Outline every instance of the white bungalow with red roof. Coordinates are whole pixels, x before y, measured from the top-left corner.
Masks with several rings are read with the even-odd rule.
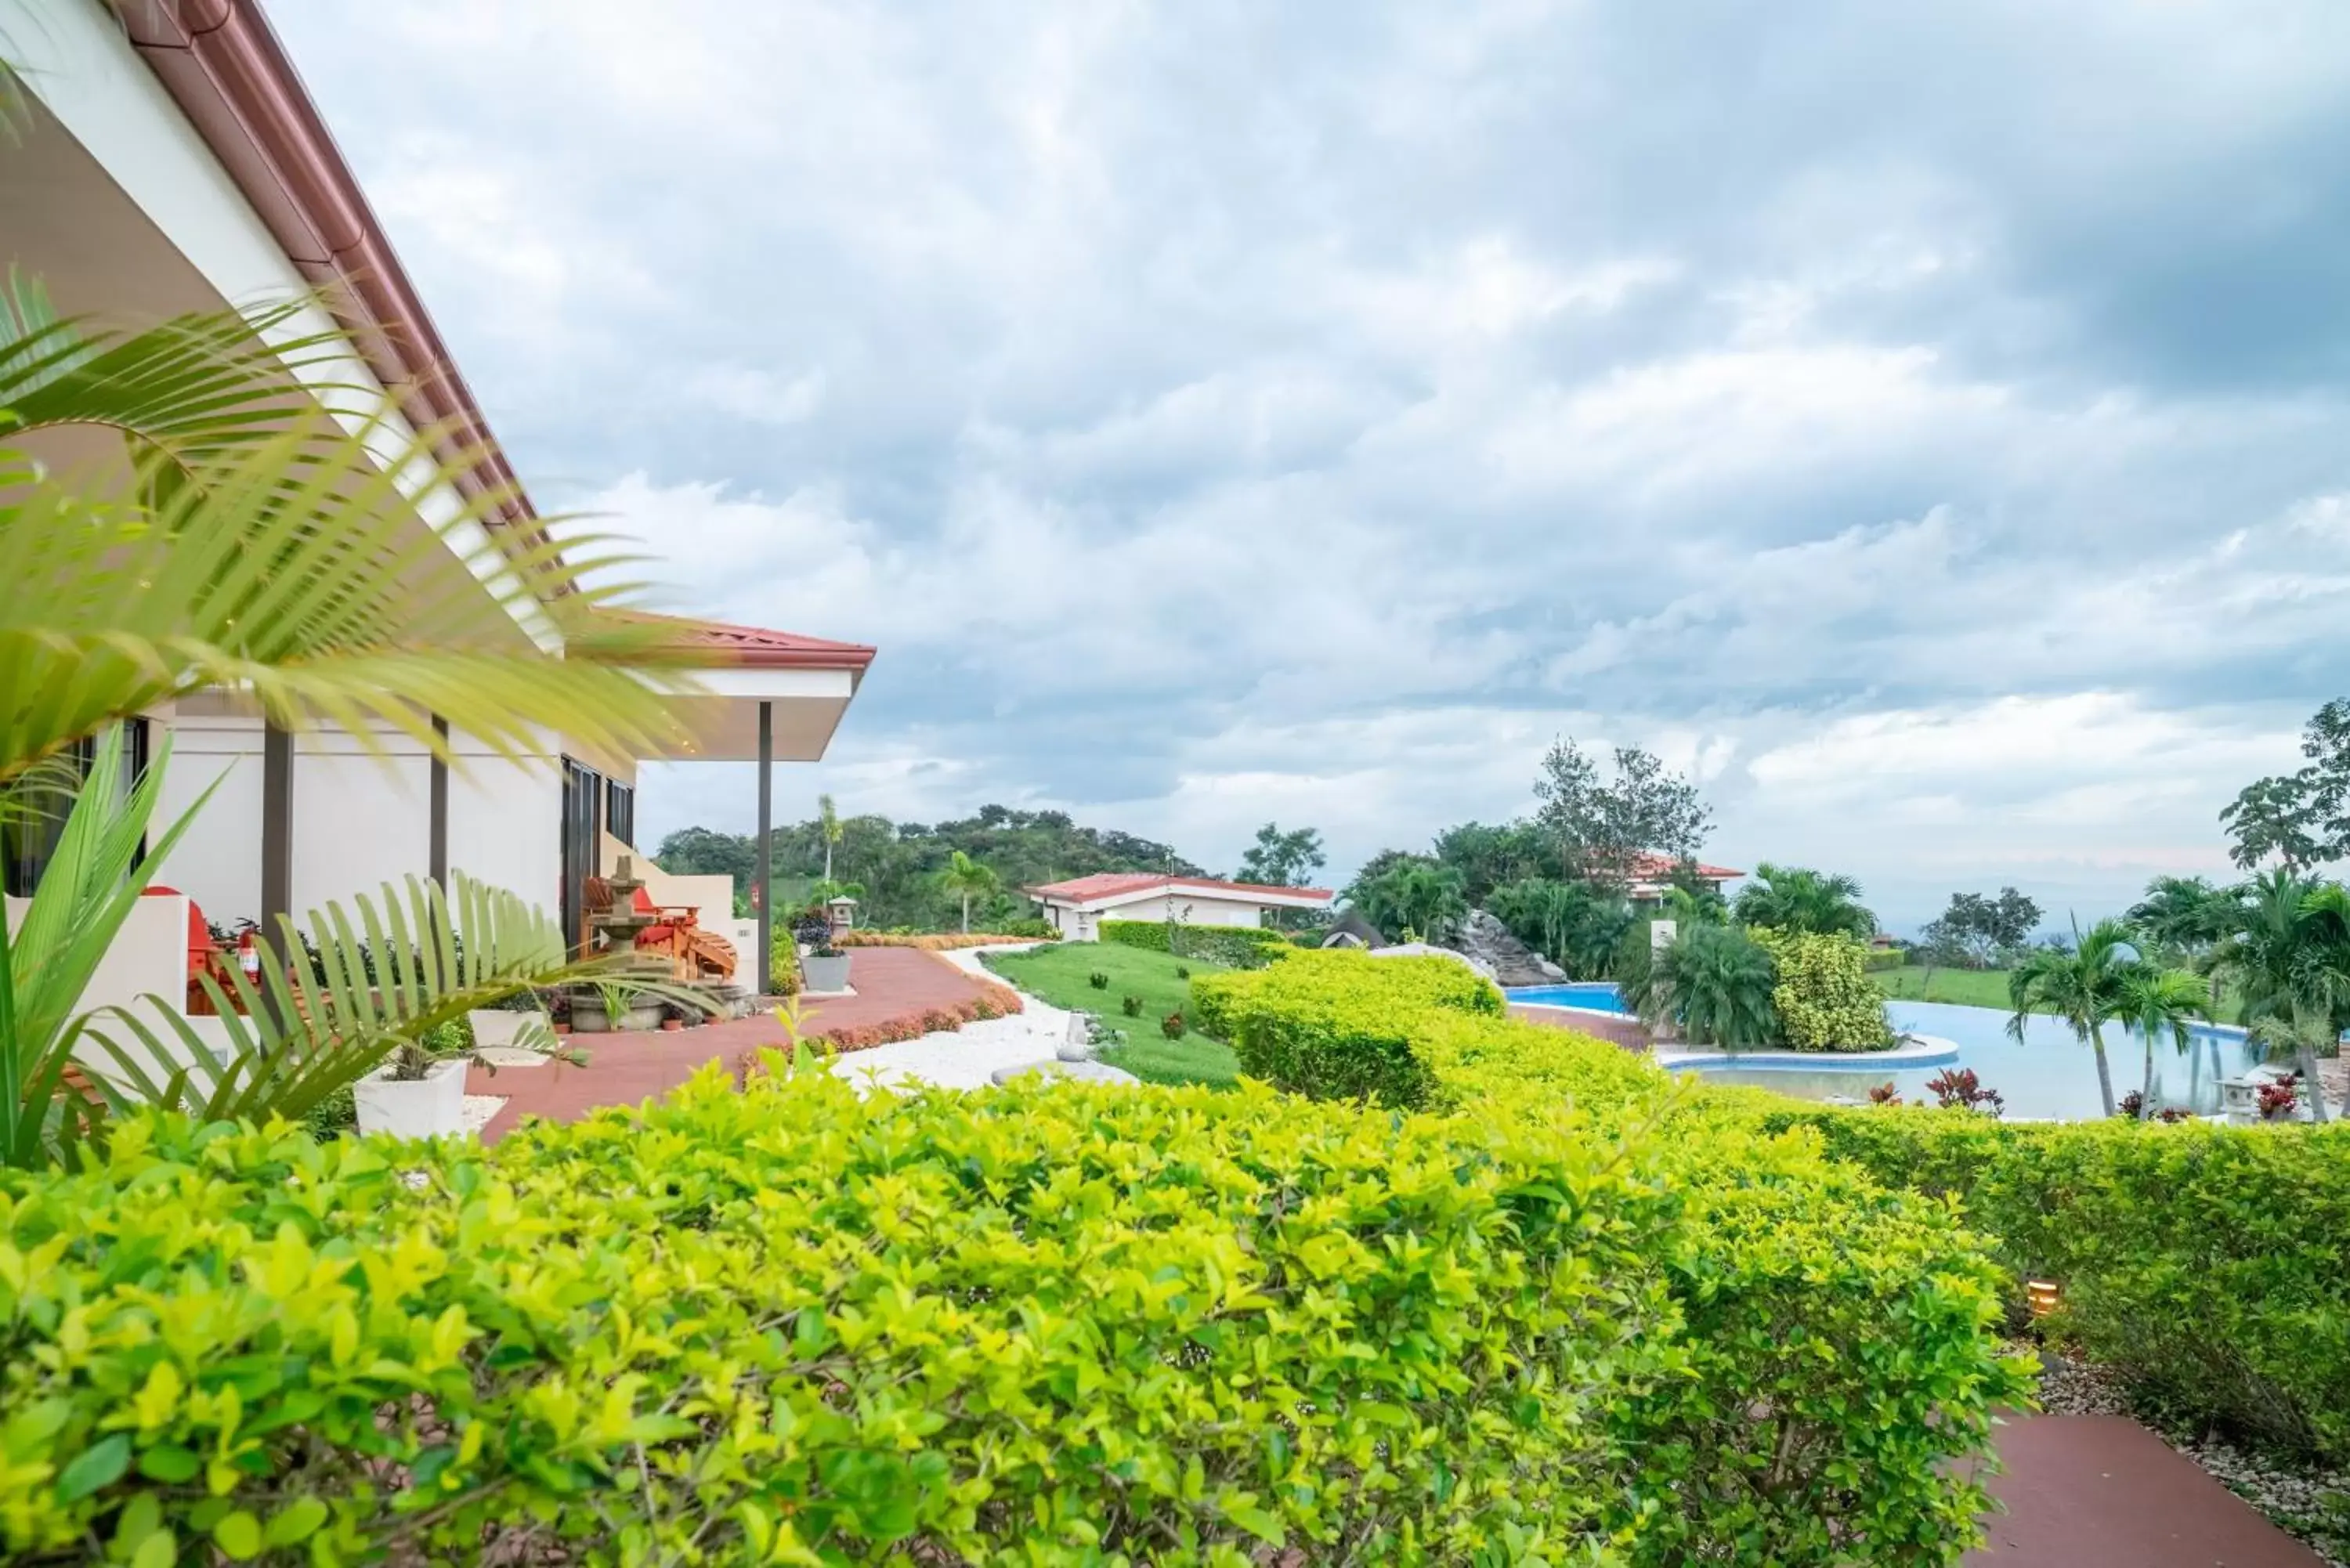
[[[255,0],[151,0],[115,6],[74,0],[0,0],[0,25],[18,86],[0,149],[0,261],[43,282],[61,315],[141,324],[261,302],[308,301],[284,328],[298,337],[340,327],[350,350],[287,363],[288,392],[353,423],[386,409],[393,428],[436,431],[449,471],[403,489],[420,522],[458,514],[457,495],[501,497],[488,535],[511,551],[531,547],[543,528],[357,182]],[[369,757],[351,733],[283,734],[234,692],[208,692],[141,716],[126,728],[134,769],[172,736],[158,820],[170,820],[222,781],[163,871],[174,890],[143,902],[83,1004],[178,993],[192,906],[214,922],[275,919],[413,875],[441,878],[456,870],[538,901],[578,934],[593,884],[634,848],[637,769],[650,760],[757,762],[763,843],[773,763],[820,760],[875,653],[873,648],[754,628],[679,620],[679,640],[705,651],[698,695],[679,701],[676,732],[650,756],[599,755],[556,733],[531,764],[502,763],[461,733],[450,738],[463,767],[447,768],[400,734],[380,736],[390,765]],[[694,905],[742,946],[724,878],[663,877],[647,889],[662,906]],[[53,846],[27,840],[1,854],[8,895],[28,893]],[[548,645],[554,635],[515,595],[515,635]],[[484,582],[499,574],[495,551],[459,556]],[[755,938],[755,967],[764,991],[770,949]]]
[[[1629,869],[1627,893],[1636,903],[1659,901],[1675,884],[1674,877],[1679,864],[1673,857],[1644,852],[1635,857]],[[1745,872],[1699,862],[1693,867],[1695,880],[1711,887],[1717,893],[1723,893],[1727,883],[1744,877]]]
[[[1044,918],[1070,940],[1097,940],[1101,920],[1175,921],[1189,924],[1253,928],[1267,925],[1274,911],[1284,909],[1327,911],[1336,897],[1330,889],[1249,884],[1202,877],[1153,873],[1102,873],[1024,889],[1040,907]]]

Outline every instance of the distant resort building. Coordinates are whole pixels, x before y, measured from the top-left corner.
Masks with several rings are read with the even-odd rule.
[[[1274,911],[1289,909],[1326,912],[1336,897],[1330,889],[1257,885],[1166,874],[1111,872],[1025,888],[1024,892],[1039,905],[1043,917],[1068,940],[1097,940],[1100,920],[1178,921],[1186,924],[1244,927],[1267,926]]]
[[[1681,864],[1669,856],[1645,852],[1634,857],[1627,877],[1627,894],[1635,902],[1659,902],[1675,884],[1675,873]],[[1716,893],[1727,895],[1725,884],[1746,877],[1746,872],[1698,862],[1693,867],[1695,879]]]

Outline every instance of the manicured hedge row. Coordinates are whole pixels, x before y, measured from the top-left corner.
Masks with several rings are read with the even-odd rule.
[[[1271,929],[1130,920],[1105,920],[1098,926],[1101,941],[1203,960],[1242,969],[1263,967],[1273,952],[1288,949],[1287,934]],[[1175,945],[1170,949],[1170,929]]]
[[[1945,1205],[1888,1189],[1854,1165],[1827,1158],[1815,1136],[1765,1127],[1771,1096],[1683,1087],[1645,1060],[1605,1042],[1504,1017],[1501,995],[1464,966],[1444,959],[1377,960],[1351,952],[1297,953],[1263,971],[1195,979],[1194,1002],[1221,1023],[1249,1073],[1314,1096],[1443,1111],[1528,1130],[1571,1114],[1638,1139],[1681,1207],[1666,1268],[1684,1328],[1685,1374],[1618,1407],[1616,1429],[1627,1466],[1632,1562],[1950,1563],[1972,1538],[1983,1497],[1951,1463],[1984,1450],[1991,1407],[2022,1397],[2022,1371],[2000,1358],[1993,1334],[2006,1280]]]
[[[130,1121],[102,1163],[77,1174],[0,1175],[0,1551],[9,1562],[81,1561],[96,1543],[140,1565],[274,1552],[281,1561],[825,1562],[1251,1563],[1283,1561],[1595,1563],[1684,1508],[1672,1486],[1754,1483],[1758,1550],[1773,1541],[1779,1500],[1821,1501],[1798,1480],[1765,1485],[1713,1433],[1752,1397],[1681,1326],[1680,1205],[1644,1158],[1558,1108],[1525,1120],[1347,1113],[1270,1091],[1052,1089],[879,1096],[777,1061],[740,1091],[713,1071],[668,1101],[476,1145],[317,1144],[298,1130]]]
[[[1847,1113],[1779,1103],[1755,1108],[1762,1127],[1812,1129],[1832,1152],[1887,1181],[1958,1198],[2016,1277],[2052,1280],[2062,1287],[2061,1324],[2096,1358],[2120,1369],[2152,1407],[2189,1428],[2218,1428],[2282,1445],[2334,1464],[2350,1462],[2350,1127],[2170,1126],[2120,1121],[2010,1127],[1978,1116],[1911,1107]]]
[[[1390,977],[1364,973],[1352,981],[1379,999],[1366,1021],[1331,1000],[1351,982],[1342,971],[1292,974],[1285,964],[1268,974],[1195,980],[1194,999],[1227,1012],[1226,1033],[1253,1071],[1304,1093],[1453,1107],[1568,1099],[1617,1124],[1649,1123],[1672,1146],[1697,1148],[1755,1135],[1803,1135],[1885,1187],[1956,1199],[2002,1269],[2003,1294],[2013,1304],[2022,1279],[2052,1280],[2063,1288],[2059,1325],[2095,1358],[2120,1370],[2152,1407],[2189,1429],[2215,1428],[2282,1445],[2331,1463],[2350,1463],[2350,1127],[2229,1127],[2121,1121],[2032,1125],[1920,1107],[1846,1108],[1811,1106],[1758,1090],[1668,1083],[1648,1063],[1610,1045],[1423,1000],[1414,1018]],[[1364,1058],[1383,1064],[1375,1082],[1330,1068]]]
[[[1016,933],[989,932],[961,933],[907,932],[853,929],[837,935],[834,944],[842,948],[880,947],[913,949],[929,951],[956,950],[968,948],[1024,942],[1059,940],[1059,934],[1035,922],[1040,929]]]

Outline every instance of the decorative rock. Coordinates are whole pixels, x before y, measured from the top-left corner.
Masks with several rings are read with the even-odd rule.
[[[1063,1039],[1056,1048],[1056,1058],[1063,1064],[1080,1064],[1091,1062],[1094,1054],[1093,1038],[1094,1016],[1084,1012],[1072,1012]]]
[[[1536,984],[1564,975],[1513,935],[1501,920],[1483,909],[1475,909],[1463,921],[1455,946],[1490,977],[1503,986]]]

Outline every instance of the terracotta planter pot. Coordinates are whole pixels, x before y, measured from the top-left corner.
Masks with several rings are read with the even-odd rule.
[[[683,1026],[681,1019],[674,1017],[665,1017],[662,1022],[661,1026],[663,1032],[681,1032]]]
[[[572,1032],[572,1025],[568,1021],[554,1023],[551,1026],[552,1032],[558,1036],[568,1036]]]

